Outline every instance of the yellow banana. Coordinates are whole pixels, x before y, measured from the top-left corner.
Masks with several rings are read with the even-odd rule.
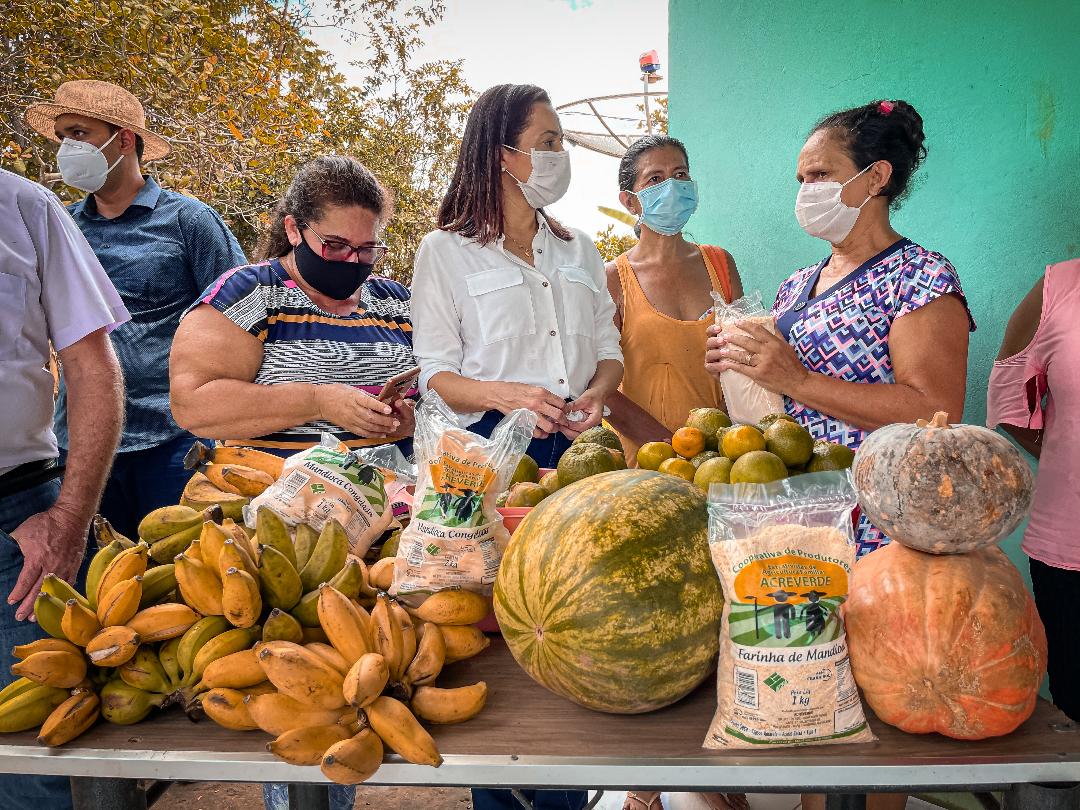
[[[106,546],[98,550],[93,557],[89,566],[86,581],[86,596],[89,607],[96,610],[98,585],[105,571],[117,556],[127,548],[118,540],[114,540]]]
[[[138,536],[150,544],[202,522],[202,517],[201,513],[190,507],[179,505],[172,505],[159,508],[152,511],[143,518],[138,527]]]
[[[206,616],[223,615],[222,596],[222,585],[215,572],[208,566],[201,562],[191,559],[185,554],[179,554],[175,559],[177,581],[183,601],[198,612]]]
[[[206,520],[201,526],[199,539],[201,552],[203,552],[202,561],[213,568],[220,576],[219,561],[220,554],[225,542],[232,538],[220,526],[212,521]]]
[[[214,464],[208,464],[199,469],[215,487],[223,492],[238,495],[242,495],[239,489],[232,483],[226,480],[223,474],[226,465]]]
[[[236,627],[247,628],[256,624],[262,612],[262,603],[258,583],[247,571],[232,566],[225,573],[222,583],[222,606],[225,617]]]
[[[417,631],[419,638],[417,653],[407,667],[403,680],[408,686],[421,686],[433,683],[441,672],[446,660],[446,647],[440,626],[426,622],[421,624]]]
[[[98,549],[102,549],[109,545],[112,541],[118,541],[126,548],[135,545],[133,541],[119,533],[104,516],[98,514],[93,517],[92,526],[93,532]]]
[[[143,643],[150,643],[169,640],[183,635],[199,619],[199,615],[187,605],[179,603],[164,603],[140,610],[125,624],[140,635]]]
[[[99,667],[118,667],[133,657],[140,643],[141,639],[137,633],[124,625],[106,627],[90,641],[86,648],[86,653],[92,663]]]
[[[490,644],[490,640],[484,633],[474,626],[460,626],[446,625],[439,628],[444,639],[446,651],[446,664],[452,663],[470,658],[485,650]]]
[[[54,574],[50,573],[43,578],[41,590],[53,596],[63,603],[73,598],[79,601],[88,607],[90,607],[85,597],[81,594],[69,583]]]
[[[194,683],[197,679],[192,676],[195,658],[201,649],[211,640],[217,636],[229,630],[231,626],[223,616],[208,616],[199,620],[186,631],[182,637],[177,649],[177,660],[182,682]]]
[[[202,695],[200,701],[203,710],[208,717],[223,728],[241,731],[255,730],[259,728],[252,718],[245,702],[246,695],[238,690],[229,688],[214,688]]]
[[[187,558],[198,562],[207,564],[203,557],[201,546],[201,539],[195,538],[183,553]],[[206,565],[216,576],[216,565]]]
[[[259,564],[259,581],[264,600],[270,607],[288,611],[294,608],[300,600],[304,593],[301,579],[295,567],[285,555],[272,546],[262,544],[260,548]]]
[[[142,575],[137,575],[132,578],[122,581],[106,592],[99,595],[97,613],[99,621],[103,627],[125,624],[138,612],[139,603],[142,595]]]
[[[380,593],[371,614],[373,637],[373,649],[384,656],[392,678],[396,680],[404,665],[402,664],[403,642],[401,627],[392,614],[390,599],[386,593]]]
[[[76,738],[90,728],[100,715],[100,700],[97,694],[91,691],[84,691],[73,695],[56,707],[43,723],[37,737],[38,744],[54,747],[62,745]]]
[[[355,598],[373,602],[377,594],[377,590],[371,586],[370,569],[362,559],[360,561],[362,575],[362,579],[358,594]]]
[[[257,652],[258,659],[268,679],[284,694],[321,709],[336,709],[345,705],[342,689],[343,675],[324,661],[317,655],[301,646],[290,642],[275,641],[261,644]]]
[[[149,552],[149,557],[159,564],[171,563],[177,554],[187,551],[194,542],[199,539],[201,532],[201,527],[198,523],[185,529],[165,537],[151,544]]]
[[[253,534],[249,534],[245,526],[230,519],[224,519],[221,525],[227,536],[230,536],[243,546],[248,551],[250,555],[254,560],[258,552],[258,547],[253,541]]]
[[[229,447],[217,445],[209,453],[209,460],[218,465],[239,465],[249,467],[265,473],[275,480],[280,477],[283,469],[284,459],[274,455],[260,451],[247,448]]]
[[[150,692],[165,693],[170,691],[171,682],[156,652],[146,645],[140,646],[132,658],[120,666],[117,671],[122,680],[130,686]]]
[[[349,551],[349,541],[344,529],[337,520],[331,519],[324,525],[317,542],[307,562],[300,571],[300,576],[305,592],[313,590],[320,584],[328,581],[344,567]]]
[[[395,557],[387,557],[379,560],[370,567],[368,571],[368,581],[370,586],[377,591],[389,591],[393,583],[394,567]]]
[[[253,468],[239,465],[220,465],[221,478],[241,495],[248,497],[256,497],[264,492],[275,481],[274,477]]]
[[[215,507],[220,510],[220,517],[209,518],[219,523],[226,517],[234,519],[241,519],[243,508],[251,499],[245,497],[221,491],[210,482],[203,473],[196,472],[186,484],[180,501],[181,505],[188,506],[202,512]]]
[[[256,534],[259,539],[260,544],[273,547],[283,554],[294,568],[297,568],[297,559],[295,549],[287,527],[285,523],[278,514],[268,507],[263,506],[258,509],[256,519]]]
[[[330,710],[317,708],[306,702],[302,702],[279,692],[249,695],[245,699],[245,704],[252,719],[260,729],[276,737],[294,728],[330,725],[334,725],[342,713],[336,709]]]
[[[356,599],[359,595],[361,587],[364,581],[364,572],[363,563],[356,557],[350,554],[347,558],[345,565],[328,583],[350,599]]]
[[[35,653],[45,651],[68,651],[78,655],[82,653],[80,647],[65,639],[56,637],[38,639],[29,643],[13,647],[11,652],[13,657],[21,660]]]
[[[370,728],[364,728],[355,736],[343,741],[335,743],[326,750],[321,762],[321,771],[331,781],[341,784],[359,784],[372,777],[381,765],[384,753],[383,741]]]
[[[6,686],[0,692],[0,704],[1,704],[14,697],[39,685],[24,676],[16,679]]]
[[[367,617],[361,614],[361,610],[347,597],[329,584],[320,585],[317,607],[319,623],[332,644],[350,666],[364,654],[375,650]]]
[[[406,705],[390,697],[380,696],[364,709],[372,729],[386,745],[410,762],[438,767],[442,763],[442,759],[433,740]]]
[[[198,684],[195,688],[195,692],[218,688],[243,689],[253,687],[267,680],[253,649],[246,649],[218,658],[207,665]]]
[[[319,764],[328,748],[334,744],[348,738],[348,731],[338,724],[293,729],[282,734],[266,745],[267,750],[279,758],[293,765],[315,765]]]
[[[282,640],[300,643],[303,637],[301,625],[294,617],[278,608],[274,608],[269,613],[263,625],[262,641]]]
[[[219,577],[224,579],[224,574],[229,568],[233,567],[246,571],[257,583],[260,578],[258,568],[249,554],[246,547],[230,537],[223,544],[216,557]]]
[[[157,604],[178,588],[175,573],[175,564],[171,562],[148,568],[143,576],[142,589],[142,595],[139,606],[140,610]]]
[[[168,696],[164,694],[157,694],[133,687],[118,678],[113,678],[101,690],[101,716],[110,723],[121,725],[130,725],[142,721],[152,710],[161,706]]]
[[[347,702],[355,708],[362,708],[368,705],[381,695],[389,680],[390,673],[384,658],[379,653],[369,653],[360,657],[351,667],[345,677],[343,684],[343,694]]]
[[[65,636],[72,641],[83,647],[101,630],[101,625],[94,611],[78,599],[69,599],[66,604],[64,612],[61,618],[61,628]]]
[[[180,687],[182,679],[178,656],[179,646],[183,639],[182,635],[170,639],[158,646],[158,658],[168,678],[170,685],[170,692]]]
[[[293,541],[296,559],[296,565],[298,569],[303,567],[308,560],[319,538],[319,533],[305,523],[297,524],[294,535]]]
[[[36,599],[34,605],[34,618],[37,624],[50,636],[60,639],[66,639],[62,626],[62,619],[66,605],[55,597],[41,590]]]
[[[86,660],[82,654],[74,654],[68,651],[46,651],[32,654],[26,658],[13,664],[10,669],[13,675],[27,678],[39,684],[64,689],[70,689],[81,683],[86,676],[87,670]]]
[[[105,595],[109,593],[114,587],[122,582],[144,574],[147,568],[149,547],[144,543],[140,543],[121,552],[106,568],[98,584],[95,596],[95,605],[99,607]]]
[[[432,686],[420,686],[414,692],[410,702],[412,710],[419,718],[438,724],[452,724],[466,721],[478,715],[486,703],[487,691],[486,683],[482,681],[472,685],[455,688],[445,689]]]
[[[69,694],[67,690],[43,685],[37,685],[19,693],[0,704],[0,733],[6,733],[23,731],[40,726],[58,706],[68,698]]]
[[[318,642],[313,642],[308,644],[302,645],[309,651],[316,655],[340,674],[344,678],[350,667],[341,653],[329,644]]]
[[[256,626],[252,628],[234,628],[215,636],[203,645],[194,658],[191,672],[186,675],[185,686],[192,686],[200,680],[207,666],[212,662],[231,654],[251,647],[258,639],[262,629]]]
[[[487,616],[491,609],[490,600],[471,591],[457,589],[440,591],[431,595],[416,609],[409,612],[422,620],[441,625],[466,625],[478,623]]]
[[[402,639],[402,651],[397,664],[397,668],[391,675],[395,682],[400,682],[403,678],[406,669],[415,657],[418,647],[417,634],[412,618],[404,608],[395,600],[390,600],[391,619],[399,625]]]
[[[238,690],[246,696],[249,695],[258,695],[272,693],[277,693],[277,690],[270,681],[264,680],[259,683],[249,687],[245,687]]]

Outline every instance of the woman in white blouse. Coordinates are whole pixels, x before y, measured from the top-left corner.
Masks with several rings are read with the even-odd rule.
[[[435,390],[477,432],[488,436],[503,415],[521,407],[534,411],[540,418],[529,453],[542,466],[552,466],[577,434],[601,422],[605,401],[619,385],[623,371],[619,335],[613,324],[614,306],[607,289],[603,261],[591,240],[580,231],[563,226],[543,211],[565,194],[570,178],[569,154],[564,150],[561,126],[546,91],[532,85],[499,85],[486,91],[470,111],[453,179],[438,213],[439,229],[424,237],[416,257],[412,294],[414,352],[422,368],[421,388]]]

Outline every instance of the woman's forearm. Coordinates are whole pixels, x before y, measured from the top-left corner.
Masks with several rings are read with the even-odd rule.
[[[231,379],[217,379],[203,384],[185,396],[173,398],[174,418],[180,426],[203,438],[226,440],[238,440],[254,438],[298,426],[321,418],[318,391],[320,386],[307,383],[292,383],[265,385]]]
[[[596,372],[589,384],[589,388],[603,393],[606,398],[616,391],[623,378],[623,364],[617,360],[608,359],[599,361]]]
[[[428,383],[428,388],[437,392],[450,408],[460,413],[469,413],[484,412],[497,409],[492,389],[498,383],[469,379],[453,372],[443,371],[432,376]]]
[[[928,419],[937,411],[946,411],[951,422],[962,421],[964,402],[964,387],[962,383],[958,392],[951,394],[924,392],[904,383],[853,383],[811,371],[798,386],[787,392],[789,397],[807,407],[870,432],[888,424]]]
[[[620,433],[639,445],[652,441],[669,441],[672,433],[642,408],[620,391],[616,391],[605,401],[611,412],[606,420]]]

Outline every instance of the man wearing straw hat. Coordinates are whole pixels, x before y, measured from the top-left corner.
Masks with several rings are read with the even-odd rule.
[[[181,463],[194,438],[173,421],[169,404],[168,354],[181,315],[213,281],[230,268],[247,263],[241,248],[217,212],[200,201],[163,188],[150,176],[143,174],[141,164],[168,155],[170,143],[147,128],[143,106],[135,96],[115,84],[84,79],[61,84],[52,102],[32,105],[26,112],[26,121],[35,131],[60,144],[56,158],[63,182],[88,193],[86,197],[68,208],[131,312],[131,321],[111,334],[126,379],[126,425],[100,510],[124,535],[134,536],[139,519],[156,507],[177,503],[188,476]],[[60,447],[67,449],[67,399],[62,382],[55,423]]]

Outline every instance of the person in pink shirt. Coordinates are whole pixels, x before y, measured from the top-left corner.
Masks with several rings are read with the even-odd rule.
[[[1075,641],[1074,615],[1080,588],[1080,469],[1080,258],[1047,266],[1045,274],[1015,310],[1008,324],[999,355],[990,377],[987,402],[987,425],[1001,427],[1040,462],[1034,500],[1022,547],[1029,558],[1034,597],[1047,634],[1049,687],[1055,703],[1073,721],[1080,721],[1080,650]]]

